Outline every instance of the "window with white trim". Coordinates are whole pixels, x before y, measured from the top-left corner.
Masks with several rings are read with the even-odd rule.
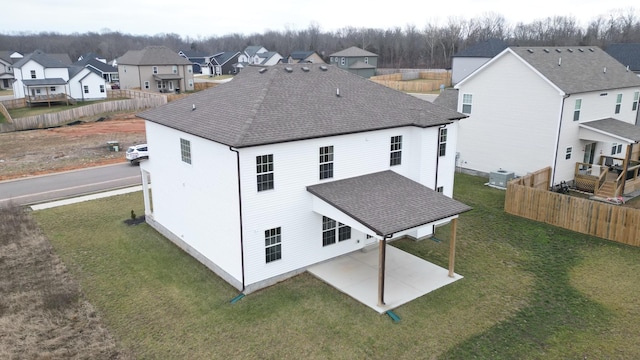
[[[149,81],[144,81],[144,87],[145,89],[149,89],[150,88],[150,84]]]
[[[580,119],[581,105],[582,99],[576,99],[575,102],[574,108],[573,121],[577,121]]]
[[[400,165],[401,164],[402,152],[402,135],[398,135],[400,136],[393,136],[391,137],[390,152],[390,166]]]
[[[158,74],[158,68],[157,66],[153,66],[152,70],[153,74]]]
[[[344,66],[346,62],[345,57],[342,57],[341,60],[341,65]]]
[[[439,156],[445,156],[446,154],[447,131],[447,128],[442,128],[440,129],[439,138]]]
[[[266,155],[256,156],[257,188],[257,192],[274,189],[274,175],[273,158],[273,154]]]
[[[333,168],[334,150],[332,146],[319,147],[319,174],[320,180],[331,178],[333,178]]]
[[[611,154],[612,155],[620,154],[622,151],[622,144],[613,143],[612,145],[612,149]]]
[[[369,63],[368,59],[369,61],[368,57],[365,57],[364,60],[365,64],[368,64]]]
[[[31,69],[30,74],[31,79],[36,79],[36,71],[34,70],[32,70]]]
[[[638,103],[640,98],[640,92],[634,92],[634,99],[632,105],[632,111],[636,111],[638,107]]]
[[[335,244],[337,239],[338,242],[347,240],[351,238],[351,228],[344,224],[337,222],[337,221],[323,215],[323,231],[322,235],[323,241],[323,246],[327,246],[333,244]]]
[[[572,151],[572,147],[568,147],[566,148],[565,159],[567,160],[571,159]]]
[[[445,192],[444,191],[444,187],[442,186],[440,186],[436,188],[436,192],[441,193]]]
[[[172,72],[175,74],[177,74],[178,70],[178,68],[175,64],[172,68]]]
[[[180,138],[180,142],[181,156],[182,161],[186,163],[191,164],[191,150],[190,141],[182,138]]]
[[[83,88],[84,93],[87,94],[89,93],[89,89],[88,85],[84,85]]]
[[[55,92],[56,91],[56,87],[55,86],[51,86],[50,88],[50,92]]]
[[[622,98],[622,94],[617,94],[616,100],[615,113],[615,114],[619,114],[621,109]]]
[[[100,92],[103,93],[105,92],[105,86],[103,85],[99,85],[100,87]]]
[[[462,113],[466,114],[470,114],[472,110],[472,94],[463,94],[462,107]]]
[[[269,230],[265,230],[265,257],[266,263],[272,262],[281,259],[282,255],[281,246],[281,228],[277,227]]]

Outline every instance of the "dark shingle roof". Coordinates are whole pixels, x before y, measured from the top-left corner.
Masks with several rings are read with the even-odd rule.
[[[295,51],[290,54],[290,57],[295,60],[301,60],[305,59],[310,56],[314,54],[314,51]]]
[[[637,142],[640,142],[640,126],[638,126],[612,118],[598,120],[582,123],[578,126],[593,129],[614,135],[619,137]]]
[[[194,50],[181,50],[181,51],[186,57],[190,59],[193,58],[204,58],[208,56],[208,55],[202,52]]]
[[[12,60],[10,56],[12,53],[11,51],[0,51],[0,59],[6,62],[6,63],[11,64],[13,63],[13,58]]]
[[[41,86],[60,85],[64,85],[68,82],[61,78],[49,78],[47,79],[26,79],[22,80],[23,84],[29,86]]]
[[[456,53],[453,57],[472,57],[491,58],[495,56],[501,52],[509,46],[505,41],[498,39],[493,38],[483,42],[477,43],[462,50]]]
[[[390,170],[381,172],[309,186],[308,191],[369,228],[381,236],[391,235],[395,233],[456,215],[471,210],[470,207]]]
[[[95,58],[88,57],[84,57],[83,59],[77,61],[72,65],[77,66],[87,67],[89,66],[103,73],[116,73],[118,72],[117,68],[111,65],[105,63]]]
[[[241,53],[239,52],[234,52],[230,51],[232,52],[222,52],[215,55],[211,58],[219,65],[223,65],[227,62],[235,57]]]
[[[635,71],[640,71],[640,43],[614,43],[616,44],[611,44],[606,48],[606,52],[614,58],[625,66],[629,66],[630,70]]]
[[[433,102],[434,104],[448,108],[448,109],[457,110],[458,98],[458,90],[451,88],[447,88],[436,97]]]
[[[258,45],[253,45],[255,46],[247,46],[244,51],[247,55],[251,57],[256,55],[259,50],[263,49],[263,47]]]
[[[141,50],[130,50],[118,59],[117,60],[118,65],[144,65],[148,66],[155,65],[191,65],[191,62],[187,59],[181,56],[167,47],[163,46],[148,46]]]
[[[615,59],[598,47],[578,47],[510,47],[510,49],[528,63],[550,81],[567,94],[640,86],[640,78]]]
[[[37,50],[25,56],[14,64],[14,68],[20,68],[29,61],[32,60],[36,62],[46,68],[67,68],[71,64],[69,56],[66,54],[47,54],[39,50]],[[67,63],[65,63],[65,56],[70,61]]]
[[[157,108],[143,112],[138,116],[153,122],[224,144],[236,147],[244,147],[405,126],[429,127],[442,125],[467,116],[431,103],[375,83],[334,66],[321,64],[280,64],[269,67],[248,66],[231,81]],[[193,104],[197,109],[192,111]],[[245,94],[253,94],[249,98]]]
[[[330,56],[349,57],[377,57],[378,55],[355,46],[348,48],[337,52],[330,55]]]

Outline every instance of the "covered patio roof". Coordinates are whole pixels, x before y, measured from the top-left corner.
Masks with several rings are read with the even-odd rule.
[[[385,286],[386,240],[403,231],[448,220],[452,220],[448,278],[455,278],[454,267],[456,227],[458,215],[472,208],[392,171],[388,170],[376,173],[308,186],[307,190],[314,195],[314,211],[326,216],[343,217],[335,219],[347,225],[361,229],[366,233],[375,233],[379,239],[378,264],[378,296],[376,310],[388,308],[384,300]]]
[[[154,74],[153,77],[157,80],[179,80],[183,77],[177,74]]]
[[[389,237],[398,232],[417,227],[451,217],[470,210],[469,206],[450,198],[427,187],[392,171],[388,170],[381,172],[309,186],[307,190],[314,195],[357,221],[381,237]]]
[[[626,122],[611,118],[597,120],[579,124],[579,135],[580,139],[599,141],[623,141],[627,143],[635,143],[640,142],[640,127]]]
[[[49,78],[47,79],[27,79],[23,80],[23,84],[27,86],[43,86],[62,85],[66,85],[67,83],[68,82],[61,78]]]

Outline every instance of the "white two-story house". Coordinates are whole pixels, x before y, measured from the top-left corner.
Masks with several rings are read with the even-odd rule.
[[[139,114],[145,120],[150,159],[141,163],[147,222],[238,289],[248,293],[304,271],[306,267],[371,245],[380,247],[390,240],[405,236],[421,238],[434,234],[434,226],[451,221],[470,208],[452,198],[458,120],[464,115],[374,83],[333,66],[317,64],[281,64],[270,67],[249,66],[232,81]]]
[[[552,184],[573,183],[578,189],[596,193],[601,192],[603,196],[616,196],[640,188],[638,183],[640,127],[636,126],[640,93],[640,79],[631,71],[598,47],[573,46],[569,47],[509,47],[462,80],[455,87],[458,91],[457,110],[470,116],[460,126],[458,141],[459,167],[488,174],[500,170],[522,175],[548,166],[552,167]]]

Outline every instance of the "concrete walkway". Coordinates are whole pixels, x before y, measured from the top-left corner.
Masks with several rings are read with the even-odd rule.
[[[56,201],[48,202],[40,204],[32,205],[31,209],[35,211],[77,203],[87,201],[119,195],[138,191],[142,191],[142,186],[140,185],[138,186],[130,187],[109,191],[103,192],[82,196],[65,199]]]
[[[448,277],[448,270],[413,255],[391,246],[386,247],[386,270],[384,299],[386,305],[378,306],[378,250],[362,251],[356,251],[322,263],[311,266],[307,270],[313,275],[358,301],[380,313],[386,312],[420,297],[439,288],[464,278],[456,273],[453,278]]]

